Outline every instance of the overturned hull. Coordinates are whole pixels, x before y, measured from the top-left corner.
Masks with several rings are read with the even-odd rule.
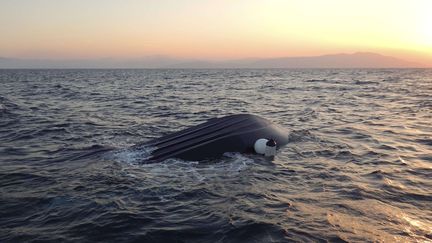
[[[206,122],[169,135],[158,138],[145,143],[145,145],[157,148],[152,152],[151,157],[145,162],[149,163],[162,161],[169,158],[177,158],[195,161],[219,157],[228,152],[254,153],[254,145],[257,140],[262,138],[271,139],[275,139],[277,148],[288,143],[288,131],[259,116],[247,114],[241,114],[211,119]]]

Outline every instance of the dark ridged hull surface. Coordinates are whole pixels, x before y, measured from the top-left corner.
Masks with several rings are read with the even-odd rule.
[[[276,140],[277,146],[285,145],[288,141],[288,132],[284,129],[261,117],[249,114],[242,114],[238,115],[234,115],[218,118],[213,118],[206,122],[169,135],[157,138],[145,144],[157,148],[152,152],[152,156],[147,162],[157,162],[173,157],[188,160],[202,160],[221,156],[227,152],[237,152],[246,153],[253,152],[253,148],[255,141],[261,138],[272,138]]]

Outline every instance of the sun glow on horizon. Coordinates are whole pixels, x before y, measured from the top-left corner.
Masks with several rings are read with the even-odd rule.
[[[136,57],[155,55],[195,58],[227,59],[258,57],[306,56],[345,52],[372,51],[432,64],[432,17],[430,13],[432,2],[427,0],[397,1],[384,0],[380,1],[367,0],[363,1],[338,0],[320,1],[248,0],[227,1],[170,0],[162,1],[150,0],[146,1],[130,0],[61,1],[45,0],[32,1],[17,0],[0,2],[0,34],[0,57],[65,58]]]

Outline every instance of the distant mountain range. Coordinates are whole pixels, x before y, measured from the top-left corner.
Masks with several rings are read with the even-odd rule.
[[[200,60],[190,59],[178,59],[161,56],[155,56],[131,59],[115,59],[111,58],[97,59],[63,59],[59,60],[47,59],[30,59],[0,58],[0,68],[97,68],[201,68],[205,69],[218,68],[407,68],[426,67],[425,65],[375,53],[363,52],[348,54],[337,54],[317,56],[299,57],[266,58],[246,59],[219,61]]]

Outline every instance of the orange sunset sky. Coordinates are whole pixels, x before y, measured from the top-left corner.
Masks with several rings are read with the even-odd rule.
[[[279,0],[176,0],[151,0],[147,1],[129,0],[1,0],[0,5],[0,57],[73,59],[78,58],[130,58],[157,55],[185,58],[232,59],[255,57],[309,56],[335,53],[365,51],[375,52],[425,64],[432,66],[432,1],[424,0],[365,0],[361,1],[347,0],[305,0],[301,1]]]

